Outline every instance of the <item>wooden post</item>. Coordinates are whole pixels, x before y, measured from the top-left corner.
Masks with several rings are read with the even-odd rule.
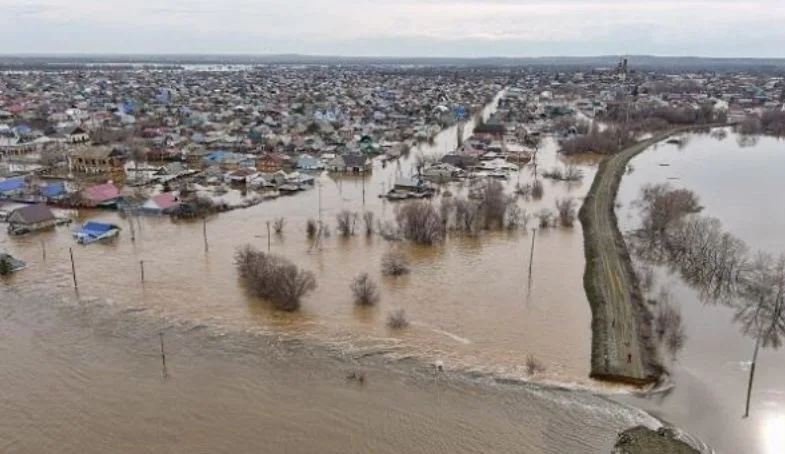
[[[164,334],[163,329],[159,332],[160,340],[161,353],[162,365],[162,374],[164,379],[168,378],[167,377],[166,360],[165,356],[164,341]]]
[[[204,218],[203,221],[203,232],[204,242],[205,252],[208,252],[209,248],[207,235],[206,224],[206,218]]]
[[[270,221],[267,221],[266,226],[267,226],[267,230],[268,248],[268,255],[271,251],[271,236],[270,225]]]
[[[365,193],[366,195],[365,186],[365,175],[363,172],[362,181],[362,198],[363,208],[365,205]]]
[[[532,237],[530,253],[530,259],[528,275],[529,275],[529,279],[531,279],[532,273],[535,244],[536,233],[537,229],[536,228],[532,230]]]
[[[144,265],[144,260],[140,260],[141,281],[143,284],[145,280]]]
[[[78,288],[77,278],[76,275],[74,258],[72,248],[69,248],[69,251],[72,268],[72,273],[74,285],[75,288]]]
[[[42,256],[44,263],[46,260],[46,248],[45,243],[42,239],[41,241],[42,251]]]

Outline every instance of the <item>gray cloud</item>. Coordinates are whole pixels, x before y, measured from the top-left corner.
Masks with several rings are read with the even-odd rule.
[[[33,4],[26,0],[0,0],[0,34],[6,53],[53,52],[148,53],[293,53],[394,56],[540,56],[545,55],[650,54],[725,56],[784,56],[776,43],[785,41],[785,3],[780,0],[760,0],[756,2],[652,0],[646,2],[573,0],[494,0],[490,1],[468,0],[348,0],[334,3],[321,0],[79,0],[39,0]]]

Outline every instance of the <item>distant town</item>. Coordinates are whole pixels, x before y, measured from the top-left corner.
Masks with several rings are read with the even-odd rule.
[[[589,125],[596,119],[625,127],[627,131],[663,128],[673,124],[729,122],[750,130],[781,134],[784,85],[782,77],[753,74],[677,73],[637,70],[624,58],[614,66],[569,72],[501,67],[443,67],[320,65],[216,65],[128,68],[26,69],[22,66],[4,72],[0,84],[0,197],[7,202],[48,204],[65,207],[110,207],[176,215],[192,215],[198,208],[194,198],[205,197],[226,208],[249,206],[279,195],[295,193],[313,186],[312,172],[358,173],[371,172],[373,160],[390,161],[409,154],[417,144],[430,141],[443,129],[477,116],[486,105],[498,102],[498,109],[467,142],[447,156],[425,159],[410,178],[504,177],[505,161],[524,165],[536,150],[539,135],[556,133],[565,152],[604,152]],[[242,196],[222,198],[231,188],[242,188]]]

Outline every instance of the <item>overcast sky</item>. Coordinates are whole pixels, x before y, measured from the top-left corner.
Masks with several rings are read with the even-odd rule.
[[[648,54],[729,57],[785,57],[785,0],[734,1],[730,0],[693,1],[663,0],[488,0],[85,0],[0,0],[0,53],[293,53],[376,56],[523,56]]]

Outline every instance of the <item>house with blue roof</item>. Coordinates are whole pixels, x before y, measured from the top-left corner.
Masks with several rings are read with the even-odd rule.
[[[20,194],[24,189],[26,185],[24,177],[16,177],[14,178],[9,178],[4,180],[0,180],[0,196],[4,196],[8,197]]]

